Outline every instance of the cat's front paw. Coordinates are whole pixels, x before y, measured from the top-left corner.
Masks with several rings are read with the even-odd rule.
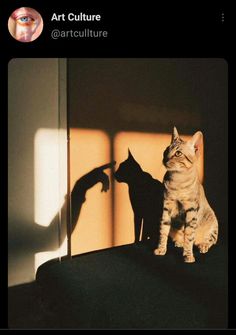
[[[179,241],[175,241],[175,247],[182,248],[184,244],[184,243]]]
[[[189,256],[184,256],[184,262],[189,263],[194,263],[195,261],[195,257],[192,255],[187,255]]]
[[[210,247],[208,243],[203,243],[198,246],[200,251],[200,253],[204,253],[208,252],[209,248]]]
[[[158,248],[154,250],[154,254],[157,255],[165,255],[167,250],[167,249],[163,247],[158,247]]]

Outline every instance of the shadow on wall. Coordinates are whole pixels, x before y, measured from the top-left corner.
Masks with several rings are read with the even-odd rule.
[[[39,265],[43,264],[43,261],[37,263],[37,255],[42,252],[45,253],[45,250],[48,250],[48,246],[50,246],[50,255],[52,256],[54,251],[56,251],[55,258],[59,257],[58,252],[59,244],[57,240],[58,232],[59,230],[59,241],[65,240],[67,235],[67,228],[66,224],[61,225],[60,230],[58,225],[60,213],[58,213],[47,227],[45,227],[34,224],[30,226],[31,233],[28,239],[29,234],[25,234],[19,235],[15,241],[15,248],[20,250],[22,246],[22,258],[19,266],[22,268],[22,277],[26,268],[29,276],[30,274],[33,281],[35,278],[35,273]],[[98,183],[102,184],[101,192],[108,192],[110,184],[108,175],[103,171],[106,169],[112,168],[116,162],[111,162],[94,169],[80,178],[75,184],[71,193],[71,202],[72,206],[71,215],[71,233],[72,233],[76,225],[83,204],[86,200],[86,192],[91,188]],[[65,201],[60,211],[62,212],[66,211],[67,204]],[[16,268],[20,275],[21,270]]]
[[[134,222],[135,242],[143,241],[153,247],[157,246],[159,233],[159,224],[162,213],[163,184],[159,180],[155,179],[148,173],[144,172],[129,150],[127,159],[119,165],[119,167],[115,173],[115,177],[117,181],[127,183],[129,188],[129,196],[134,215]]]

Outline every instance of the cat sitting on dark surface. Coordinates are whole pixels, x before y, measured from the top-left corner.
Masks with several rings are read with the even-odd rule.
[[[214,212],[207,200],[203,186],[199,179],[197,167],[197,162],[200,155],[203,139],[203,135],[201,131],[197,131],[190,140],[186,141],[181,139],[176,128],[174,126],[170,145],[165,150],[163,154],[163,163],[167,170],[163,180],[163,184],[165,188],[164,195],[163,212],[160,227],[160,241],[154,252],[155,255],[166,255],[168,238],[170,235],[177,247],[183,247],[183,254],[185,263],[192,263],[196,261],[193,253],[193,246],[196,245],[199,249],[201,253],[206,253],[213,245],[217,243],[218,235],[218,221]],[[174,224],[177,218],[180,224],[177,230]]]
[[[163,184],[159,181],[155,179],[148,173],[143,171],[141,167],[134,158],[129,150],[127,159],[119,165],[119,167],[115,173],[115,177],[117,181],[127,183],[129,188],[129,196],[134,214],[135,243],[140,240],[140,235],[143,221],[143,226],[141,240],[147,242],[153,247],[158,239],[159,226],[162,210]]]

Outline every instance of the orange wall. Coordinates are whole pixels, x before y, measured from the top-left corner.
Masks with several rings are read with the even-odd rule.
[[[72,255],[100,249],[112,246],[111,205],[111,190],[101,193],[101,183],[99,183],[87,191],[86,197],[86,201],[83,205],[75,228],[72,234],[71,244],[72,248]],[[105,132],[98,130],[74,129],[70,129],[70,163],[71,189],[72,189],[76,181],[85,174],[89,172],[93,169],[110,161],[110,144],[109,139]],[[109,174],[108,169],[105,173]]]
[[[133,155],[144,171],[149,172],[153,177],[162,181],[164,175],[166,170],[162,164],[162,157],[164,149],[170,144],[171,134],[140,133],[142,132],[121,132],[116,135],[114,139],[114,143],[111,143],[108,135],[104,132],[99,130],[79,129],[71,129],[70,155],[71,159],[70,163],[71,167],[71,187],[72,189],[77,179],[90,171],[94,168],[111,161],[110,153],[112,144],[114,148],[114,158],[116,161],[115,171],[118,168],[119,164],[128,157],[128,147]],[[108,168],[105,172],[108,174],[111,181],[111,189],[106,193],[101,193],[101,184],[99,183],[87,191],[86,201],[83,205],[76,227],[72,234],[72,255],[94,250],[102,249],[116,245],[131,244],[134,240],[133,213],[129,199],[128,190],[128,185],[124,183],[117,183],[112,177]],[[199,161],[199,171],[200,179],[203,180],[203,153]],[[114,184],[114,215],[112,215],[112,190]],[[191,136],[182,136],[180,137],[187,140]]]

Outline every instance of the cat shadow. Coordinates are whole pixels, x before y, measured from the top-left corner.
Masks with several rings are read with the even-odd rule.
[[[153,248],[157,246],[159,239],[160,220],[162,215],[163,197],[164,186],[159,180],[155,179],[148,173],[142,170],[142,168],[128,149],[128,158],[120,164],[114,175],[117,182],[122,182],[128,184],[129,192],[129,197],[134,215],[134,236],[135,234],[134,243],[141,241]]]

